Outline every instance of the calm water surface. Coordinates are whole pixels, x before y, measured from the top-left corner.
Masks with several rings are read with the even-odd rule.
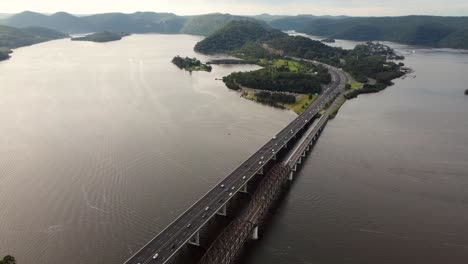
[[[0,254],[12,254],[23,264],[36,263],[121,263],[162,229],[296,116],[294,113],[263,106],[240,98],[238,93],[229,91],[222,82],[214,80],[232,72],[251,70],[258,66],[215,67],[212,73],[201,72],[190,74],[169,63],[174,55],[194,56],[193,47],[200,38],[192,36],[135,35],[118,42],[99,44],[59,40],[16,50],[11,60],[0,63],[0,119],[2,123],[0,131]],[[208,57],[196,55],[203,60]]]
[[[468,52],[448,50],[411,47],[389,43],[408,58],[404,62],[416,71],[410,78],[395,81],[395,85],[378,94],[364,95],[346,103],[335,120],[330,122],[289,193],[277,211],[259,243],[249,249],[246,263],[308,263],[349,263],[353,264],[396,263],[401,264],[432,263],[468,264],[468,97],[462,94],[468,87]],[[339,40],[333,45],[350,48],[357,43]]]
[[[214,67],[213,73],[185,73],[168,63],[174,55],[196,56],[205,61],[207,57],[194,54],[192,48],[199,38],[191,36],[135,35],[118,42],[105,44],[82,43],[59,40],[16,50],[12,60],[0,63],[0,119],[3,123],[0,133],[0,254],[11,253],[23,263],[120,263],[161,230],[216,183],[296,116],[292,113],[259,105],[242,99],[215,80],[233,71],[251,70],[256,66]],[[378,94],[362,96],[345,104],[337,118],[329,124],[293,186],[259,240],[247,252],[244,263],[400,263],[468,263],[468,97],[463,95],[468,83],[468,52],[428,49],[391,44],[407,56],[405,63],[415,70],[415,76],[396,81],[396,85]],[[356,43],[340,41],[334,45],[350,47]]]

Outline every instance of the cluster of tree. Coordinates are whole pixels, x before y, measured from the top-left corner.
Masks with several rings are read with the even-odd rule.
[[[89,41],[101,43],[115,41],[121,40],[124,37],[130,35],[126,33],[117,33],[106,31],[102,31],[104,32],[99,32],[84,36],[85,37],[77,37],[70,39],[73,41]]]
[[[368,81],[368,77],[375,79],[379,83],[383,84],[387,86],[392,84],[393,79],[400,77],[405,73],[401,71],[402,64],[396,64],[395,62],[387,60],[388,56],[394,58],[399,57],[392,49],[387,46],[380,44],[376,44],[368,42],[368,44],[358,45],[344,57],[345,63],[343,68],[352,75],[358,81],[364,83]]]
[[[318,60],[328,64],[337,65],[340,63],[340,59],[348,52],[340,48],[336,48],[328,46],[324,44],[319,41],[315,41],[305,37],[299,36],[285,36],[280,38],[276,38],[266,42],[266,45],[272,49],[282,51],[283,54],[291,57],[295,57],[312,60]]]
[[[258,102],[265,104],[266,104],[277,107],[281,105],[278,104],[292,104],[296,103],[296,96],[290,94],[274,92],[261,91],[256,93],[255,94],[256,98]]]
[[[270,67],[269,68],[248,72],[239,72],[233,73],[223,78],[223,80],[230,89],[238,89],[242,86],[263,90],[297,93],[310,93],[312,94],[321,92],[321,84],[319,79],[313,75],[304,73],[279,72]]]
[[[364,44],[360,44],[355,46],[354,51],[356,53],[363,56],[381,56],[386,58],[390,60],[403,60],[404,56],[396,54],[395,50],[388,46],[377,42],[371,42],[369,41]]]
[[[344,95],[346,99],[350,99],[355,98],[360,94],[364,94],[375,93],[379,92],[383,90],[388,86],[386,85],[381,83],[377,83],[374,85],[364,84],[363,88],[359,89],[355,89],[350,92],[349,92]]]
[[[212,68],[212,66],[205,64],[201,63],[201,61],[195,58],[191,58],[187,57],[183,58],[179,56],[175,56],[172,61],[175,65],[181,69],[184,69],[188,71],[206,71],[211,72]]]
[[[301,62],[305,67],[307,70],[307,72],[314,74],[316,78],[318,78],[321,83],[324,84],[328,84],[331,82],[332,78],[327,68],[319,64],[319,65],[314,64],[311,62],[302,60]]]
[[[8,255],[4,257],[2,257],[4,258],[0,260],[0,264],[16,264],[16,259],[12,256]]]

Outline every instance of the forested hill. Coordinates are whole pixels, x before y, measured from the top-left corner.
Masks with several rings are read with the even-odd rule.
[[[190,17],[186,22],[180,32],[182,33],[196,35],[208,36],[212,34],[221,28],[222,28],[228,24],[232,21],[255,21],[259,22],[260,21],[253,18],[251,18],[226,14],[215,13],[213,14],[202,15]]]
[[[287,36],[288,35],[280,31],[258,23],[249,21],[232,21],[227,25],[206,38],[200,42],[195,47],[195,51],[203,53],[210,53],[231,52],[242,47],[247,43],[252,42],[258,42],[270,40]]]
[[[4,60],[10,57],[11,49],[35,44],[51,40],[64,38],[69,36],[65,34],[45,28],[33,27],[20,29],[12,27],[6,26],[0,26],[0,60]]]
[[[67,35],[56,31],[44,28],[35,27],[23,28],[22,29],[6,26],[0,26],[0,48],[6,48],[11,49],[21,47],[39,43],[51,40],[64,38],[68,37]]]
[[[338,63],[344,52],[342,49],[330,47],[318,41],[311,40],[311,39],[299,36],[294,37],[265,25],[248,21],[233,21],[224,27],[196,44],[195,51],[203,53],[229,53],[237,55],[244,58],[255,59],[281,55],[311,59],[315,59],[330,62],[332,59],[334,64]]]
[[[329,18],[306,16],[280,18],[270,22],[270,25],[281,30],[295,30],[303,33],[333,38],[355,40],[375,40],[399,42],[407,44],[464,49],[468,49],[468,17],[448,17],[426,16],[383,17],[333,17]]]

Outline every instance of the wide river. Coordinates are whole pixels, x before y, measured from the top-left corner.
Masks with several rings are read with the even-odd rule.
[[[180,70],[169,62],[174,55],[195,56],[204,61],[209,58],[193,53],[193,47],[200,37],[182,35],[133,35],[118,42],[102,44],[58,40],[15,50],[12,60],[0,62],[0,118],[3,124],[0,130],[0,255],[12,254],[23,264],[61,263],[80,264],[121,263],[162,229],[296,116],[294,113],[257,104],[243,99],[216,80],[232,72],[256,69],[256,66],[215,66],[212,73],[198,72],[191,74]],[[346,103],[335,120],[329,123],[319,142],[272,219],[261,233],[261,240],[251,244],[241,263],[352,263],[466,263],[468,258],[468,96],[462,95],[468,84],[468,52],[418,48],[392,44],[408,57],[404,62],[416,72],[380,94],[365,95]],[[355,43],[339,41],[336,45],[349,47]]]

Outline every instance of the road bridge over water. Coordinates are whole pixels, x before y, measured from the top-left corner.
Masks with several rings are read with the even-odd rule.
[[[127,264],[159,264],[168,263],[186,244],[200,245],[200,231],[215,215],[225,213],[227,204],[239,192],[245,191],[249,182],[257,175],[266,173],[266,170],[273,166],[272,170],[287,171],[288,177],[292,178],[292,172],[297,168],[297,164],[301,162],[304,155],[310,148],[310,142],[315,142],[323,128],[328,120],[328,112],[313,125],[321,110],[328,104],[334,101],[347,82],[346,75],[338,69],[325,65],[329,70],[332,77],[331,83],[326,87],[321,95],[301,114],[224,179],[215,186],[196,202],[159,234],[145,245],[124,263]],[[286,160],[278,166],[278,158],[286,156]],[[278,185],[280,180],[276,178]]]

